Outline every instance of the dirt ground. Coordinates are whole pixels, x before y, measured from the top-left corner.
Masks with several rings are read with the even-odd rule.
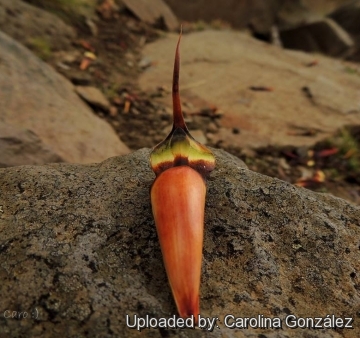
[[[161,103],[164,98],[172,96],[166,88],[158,88],[151,92],[141,92],[137,83],[138,76],[152,63],[140,54],[145,44],[160,38],[165,34],[161,26],[154,28],[140,21],[125,9],[99,8],[96,21],[97,32],[92,31],[91,26],[77,21],[69,21],[77,32],[77,38],[73,41],[70,49],[44,54],[37,47],[32,50],[76,85],[88,85],[97,87],[104,93],[111,104],[109,112],[92,106],[95,113],[110,123],[125,144],[134,150],[144,147],[152,147],[162,140],[168,134],[171,124],[171,113],[166,105]],[[360,126],[350,126],[339,129],[335,135],[310,146],[265,147],[250,150],[209,140],[208,145],[214,147],[220,147],[244,160],[250,169],[315,191],[331,193],[356,204],[360,204]],[[215,133],[222,127],[222,116],[214,109],[201,102],[192,108],[199,112],[186,117],[190,130],[201,130],[204,134]],[[184,27],[185,33],[200,28],[195,24],[188,24]],[[81,66],[85,58],[90,60],[85,69]],[[234,128],[233,134],[240,132]],[[311,129],[303,132],[312,133]]]

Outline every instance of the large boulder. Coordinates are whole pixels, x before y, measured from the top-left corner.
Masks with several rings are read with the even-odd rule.
[[[99,164],[86,165],[54,164],[43,166],[28,166],[0,169],[0,288],[1,300],[0,335],[8,337],[140,337],[272,337],[358,337],[360,333],[359,320],[360,302],[358,273],[359,268],[360,209],[341,199],[295,187],[288,183],[249,171],[241,161],[222,151],[216,150],[217,166],[209,178],[205,217],[205,230],[201,296],[201,315],[219,319],[213,332],[189,329],[183,330],[145,329],[140,332],[126,327],[127,313],[133,325],[134,315],[170,318],[176,311],[166,276],[150,206],[149,189],[155,176],[149,166],[149,149],[143,149],[129,155],[111,158]],[[291,328],[292,320],[286,325],[285,318],[325,317],[332,314],[337,317],[354,319],[353,329],[327,329]],[[233,329],[226,327],[224,319],[229,314],[238,317],[271,318],[280,317],[283,329]]]
[[[307,51],[308,52],[321,52],[328,55],[336,57],[343,57],[351,54],[354,42],[350,35],[338,24],[333,20],[329,18],[326,18],[309,23],[302,24],[297,27],[286,30],[280,32],[280,37],[284,47],[291,49]]]
[[[174,30],[178,29],[179,24],[174,14],[166,3],[162,0],[152,0],[151,3],[145,0],[122,0],[123,4],[137,17],[141,20],[149,24],[154,25],[159,25],[162,20],[162,25],[169,30]]]
[[[94,114],[91,110],[77,95],[72,84],[53,69],[35,56],[27,49],[5,34],[0,32],[0,47],[1,51],[0,70],[0,121],[20,130],[28,130],[35,134],[47,148],[67,162],[88,163],[101,161],[109,157],[128,153],[129,149],[120,140],[111,126]]]
[[[281,2],[277,0],[270,0],[266,1],[262,0],[249,1],[227,0],[199,0],[195,1],[187,0],[181,2],[174,0],[165,0],[178,18],[182,20],[191,21],[195,21],[203,20],[209,22],[219,19],[229,23],[234,27],[239,28],[243,28],[250,26],[258,33],[265,33],[269,32],[272,25],[274,24],[277,11],[281,8]]]
[[[315,1],[311,0],[211,0],[185,0],[181,1],[173,0],[165,0],[174,12],[181,20],[194,21],[204,20],[208,22],[220,19],[231,24],[233,27],[240,28],[250,27],[256,33],[261,34],[269,34],[273,25],[280,25],[280,27],[290,27],[305,22],[310,19],[319,18],[333,11],[341,5],[348,2],[348,0],[319,0]]]
[[[311,0],[281,0],[282,5],[277,15],[277,23],[281,29],[287,29],[299,26],[305,23],[307,23],[322,19],[335,10],[340,7],[350,2],[347,0],[335,0],[331,1],[325,0],[319,0],[315,1]]]
[[[334,20],[350,34],[353,38],[355,42],[355,46],[352,54],[348,59],[359,62],[360,60],[360,0],[354,0],[349,2],[343,6],[339,8],[329,15]]]
[[[16,40],[29,47],[37,49],[41,48],[53,50],[59,50],[68,49],[73,41],[76,37],[76,33],[74,29],[59,18],[53,14],[19,0],[0,0],[0,30],[4,32]],[[41,53],[42,50],[37,51]]]
[[[36,134],[29,130],[18,129],[10,125],[0,122],[0,149],[1,153],[0,160],[0,167],[18,166],[26,164],[37,165],[48,163],[63,162],[64,160],[59,156],[52,152],[52,150],[47,147]]]
[[[328,15],[333,19],[349,33],[354,36],[360,36],[360,0],[353,0],[348,2]]]
[[[181,46],[180,92],[184,103],[190,102],[197,97],[215,107],[223,113],[222,126],[214,141],[223,141],[223,146],[258,147],[273,145],[309,146],[333,134],[340,126],[358,124],[360,114],[359,97],[360,78],[356,72],[356,65],[332,59],[322,56],[286,50],[256,40],[243,33],[231,31],[218,31],[208,30],[183,36]],[[143,51],[144,56],[152,60],[153,64],[139,78],[140,87],[145,91],[163,87],[170,89],[175,46],[178,38],[177,34],[169,36],[146,45]],[[167,96],[165,101],[169,106],[171,102]],[[236,129],[236,133],[231,132]]]

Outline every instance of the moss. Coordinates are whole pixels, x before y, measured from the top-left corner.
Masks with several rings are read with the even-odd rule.
[[[201,31],[205,30],[208,26],[203,20],[199,20],[194,23],[194,30],[197,31]]]
[[[220,19],[215,19],[217,20],[212,20],[210,24],[210,27],[216,30],[230,29],[232,27],[227,22]]]
[[[360,145],[354,136],[350,131],[350,130],[346,128],[341,128],[339,136],[336,141],[340,151],[340,153],[347,162],[348,170],[356,172],[360,172],[360,153],[359,151]]]
[[[349,74],[351,74],[360,75],[360,71],[359,69],[347,66],[344,69],[345,72]]]
[[[118,96],[121,88],[120,84],[116,83],[112,83],[109,87],[103,89],[103,91],[106,97],[111,100]]]
[[[330,178],[334,180],[338,180],[340,178],[342,179],[343,178],[340,173],[338,169],[336,168],[331,168],[324,171],[325,172],[325,176],[328,178]]]
[[[51,55],[51,49],[49,41],[41,37],[36,37],[34,38],[33,38],[29,41],[30,47],[38,57],[45,61],[49,59]]]
[[[65,21],[72,23],[77,23],[79,19],[84,19],[84,17],[91,17],[94,13],[97,2],[96,0],[41,0],[25,0],[29,3],[35,6],[42,8],[51,12],[55,14]]]

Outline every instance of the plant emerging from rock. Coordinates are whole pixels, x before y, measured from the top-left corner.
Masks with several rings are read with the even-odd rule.
[[[150,156],[151,167],[156,174],[156,178],[151,188],[151,198],[152,208],[165,266],[168,278],[179,314],[183,317],[188,317],[192,315],[196,318],[199,313],[199,295],[203,240],[204,215],[206,188],[205,179],[215,166],[215,158],[209,149],[197,142],[189,133],[182,114],[179,93],[179,68],[180,60],[179,53],[180,35],[176,49],[173,77],[172,95],[173,99],[173,126],[172,130],[165,140],[156,146]]]

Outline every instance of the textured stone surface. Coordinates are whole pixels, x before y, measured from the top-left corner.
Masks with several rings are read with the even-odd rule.
[[[164,270],[149,200],[149,188],[154,178],[148,162],[149,150],[143,149],[129,155],[111,158],[99,164],[86,165],[58,164],[0,169],[0,290],[1,298],[0,335],[8,337],[114,337],[268,337],[272,338],[299,337],[358,337],[360,333],[359,319],[360,303],[359,265],[360,209],[330,195],[316,193],[249,171],[241,161],[222,151],[216,150],[217,166],[208,182],[208,191],[205,215],[204,255],[201,291],[201,312],[203,316],[220,317],[219,328],[212,332],[194,330],[170,331],[154,329],[139,332],[125,328],[125,314],[151,315],[158,318],[172,316],[176,311]],[[260,329],[232,330],[225,327],[222,321],[226,314],[242,317],[263,315],[267,317],[284,317],[289,313],[299,316],[325,316],[329,314],[355,318],[354,330],[326,330],[290,329],[284,326],[282,330]],[[29,312],[29,319],[4,318],[5,310]]]
[[[63,159],[57,155],[50,149],[43,144],[37,135],[30,131],[15,128],[0,121],[0,167],[16,166],[29,164],[34,165],[39,165],[47,163],[63,162]]]
[[[53,152],[68,162],[84,163],[99,162],[109,157],[128,153],[129,149],[120,140],[109,124],[97,117],[75,92],[72,84],[35,56],[27,49],[0,31],[0,47],[1,51],[0,60],[0,119],[5,123],[18,129],[29,130],[36,134],[46,147],[51,148]]]
[[[244,28],[250,25],[257,33],[265,33],[269,31],[275,20],[275,16],[280,7],[280,2],[272,0],[265,1],[259,0],[246,1],[228,0],[202,0],[192,1],[186,0],[181,2],[174,0],[166,0],[166,1],[174,12],[181,20],[188,21],[193,21],[204,20],[208,22],[220,19],[231,24],[233,26],[239,28]]]
[[[47,46],[52,50],[68,49],[73,40],[76,36],[75,30],[71,27],[63,22],[60,18],[53,14],[19,0],[0,0],[0,30],[4,32],[16,40],[29,47],[33,46],[38,41]],[[27,34],[23,34],[25,30]]]
[[[183,103],[196,97],[207,102],[209,106],[215,106],[224,114],[220,121],[225,130],[218,137],[223,146],[238,146],[243,148],[279,145],[309,146],[332,135],[341,126],[358,124],[360,115],[359,96],[360,78],[356,72],[350,73],[348,69],[356,69],[356,65],[318,55],[286,50],[258,41],[241,32],[208,30],[184,35],[181,44],[180,90]],[[171,79],[174,51],[178,35],[168,35],[167,37],[146,45],[143,51],[143,55],[153,60],[153,65],[145,70],[139,79],[139,86],[145,91],[152,91],[163,86],[171,91]],[[263,87],[270,89],[262,91],[250,88]],[[170,105],[172,101],[165,97],[164,103]],[[306,66],[315,60],[317,64],[312,67]],[[233,135],[232,128],[236,128],[240,131]]]
[[[105,96],[98,88],[90,86],[76,86],[75,89],[79,96],[85,101],[91,105],[95,106],[106,111],[108,111],[110,107],[110,103],[109,102]]]
[[[289,49],[302,50],[308,52],[321,52],[328,55],[336,57],[348,56],[354,46],[354,42],[350,35],[338,24],[333,20],[329,18],[325,18],[314,22],[300,25],[298,27],[286,30],[280,32],[280,37],[284,47]]]
[[[333,11],[339,6],[350,1],[347,0],[280,0],[245,0],[241,1],[235,0],[185,0],[181,1],[175,0],[165,0],[176,14],[181,20],[192,21],[204,20],[208,22],[220,19],[231,24],[233,27],[240,28],[250,27],[254,31],[261,34],[269,33],[272,26],[277,25],[291,27],[315,18],[320,18]]]

